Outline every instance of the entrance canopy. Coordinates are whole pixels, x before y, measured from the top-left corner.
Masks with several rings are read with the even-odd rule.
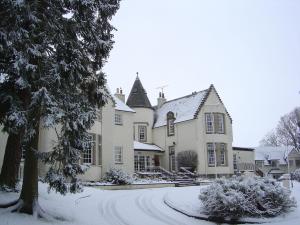
[[[149,151],[160,152],[164,152],[164,150],[159,147],[155,145],[147,144],[136,141],[134,141],[134,150],[137,151]]]

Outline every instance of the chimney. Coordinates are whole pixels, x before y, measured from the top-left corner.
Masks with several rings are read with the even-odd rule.
[[[160,108],[166,101],[166,99],[163,92],[159,92],[159,97],[157,99],[157,107]]]
[[[116,90],[115,97],[116,97],[121,100],[121,101],[125,103],[125,94],[124,96],[122,88],[117,88]]]

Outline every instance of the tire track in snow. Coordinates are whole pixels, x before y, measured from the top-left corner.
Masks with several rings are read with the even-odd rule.
[[[121,216],[117,209],[117,202],[127,195],[123,194],[121,195],[117,195],[112,197],[110,196],[105,199],[102,200],[100,204],[98,204],[98,210],[102,216],[106,221],[108,223],[112,225],[131,225],[131,224],[126,222]]]
[[[167,193],[168,190],[160,190],[150,189],[147,190],[138,190],[126,191],[126,193],[118,193],[116,192],[113,196],[109,195],[98,204],[98,210],[100,214],[105,220],[107,224],[114,225],[188,225],[199,224],[199,221],[189,217],[177,212],[169,207],[164,203],[164,197]]]
[[[141,195],[136,199],[137,204],[142,211],[146,214],[158,220],[159,223],[171,225],[182,225],[182,223],[181,223],[176,220],[175,220],[167,214],[163,214],[162,211],[157,209],[157,207],[158,205],[153,202],[156,197],[157,196],[147,194]]]

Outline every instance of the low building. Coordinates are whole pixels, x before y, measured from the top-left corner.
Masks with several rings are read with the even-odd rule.
[[[250,172],[254,173],[255,171],[255,159],[254,148],[237,147],[233,147],[233,162],[234,170],[235,174],[245,173],[245,172],[249,173]]]
[[[295,169],[300,168],[300,153],[296,151],[293,147],[289,146],[290,147],[283,146],[285,147],[278,147],[263,146],[255,148],[255,163],[257,171],[260,172],[264,176],[268,176],[272,177],[276,179],[282,175],[286,173],[292,173]]]

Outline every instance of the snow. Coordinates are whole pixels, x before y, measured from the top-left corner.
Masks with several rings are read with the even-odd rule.
[[[147,144],[136,141],[134,141],[134,150],[141,150],[156,151],[162,151],[160,152],[165,151],[159,147],[155,145]]]
[[[173,189],[164,196],[165,203],[174,209],[192,217],[198,217],[207,218],[207,216],[201,213],[201,209],[202,205],[201,201],[194,196],[198,196],[201,188],[205,188],[207,186],[202,186],[198,187],[188,187],[184,188],[185,192],[184,195],[181,194],[182,190],[178,189]],[[259,218],[244,218],[240,220],[244,222],[246,221],[251,222],[262,223],[268,225],[276,224],[281,225],[298,225],[300,217],[300,207],[297,207],[295,210],[287,214],[282,215],[274,218],[265,218],[267,219]],[[294,196],[297,201],[299,206],[300,200],[300,183],[295,182],[292,191],[292,196]],[[198,223],[201,224],[203,223]]]
[[[255,160],[265,161],[264,162],[265,165],[269,165],[268,159],[269,160],[278,160],[281,165],[285,165],[287,164],[286,159],[288,154],[292,151],[293,147],[274,147],[266,146],[262,146],[260,147],[256,147],[254,153],[255,151]]]
[[[135,111],[128,106],[118,98],[114,96],[113,97],[113,98],[116,104],[115,107],[116,110],[122,111],[131,112],[135,113]]]
[[[31,216],[23,214],[11,213],[4,209],[0,209],[1,225],[92,225],[120,225],[124,224],[131,225],[200,225],[215,225],[215,223],[196,219],[185,215],[172,209],[165,204],[163,200],[168,199],[189,213],[193,212],[198,214],[199,202],[198,196],[201,187],[165,188],[113,191],[100,190],[95,188],[86,188],[82,193],[76,194],[69,194],[62,196],[53,192],[48,193],[46,184],[39,184],[40,196],[40,204],[43,209],[50,214],[63,219],[62,221],[47,221],[39,219],[35,219]],[[300,214],[300,207],[287,215],[272,219],[268,219],[266,224],[291,225],[299,224]],[[19,194],[15,193],[8,193],[0,192],[0,203],[8,202],[11,200],[17,199]],[[293,190],[293,194],[300,203],[300,184],[296,183]]]
[[[156,111],[156,121],[154,125],[154,128],[164,126],[167,124],[167,113],[171,111],[172,112],[174,113],[176,119],[175,119],[174,123],[177,123],[189,120],[194,119],[195,114],[207,93],[208,89],[203,91],[197,92],[187,96],[177,99],[169,101],[165,103],[159,108]]]

